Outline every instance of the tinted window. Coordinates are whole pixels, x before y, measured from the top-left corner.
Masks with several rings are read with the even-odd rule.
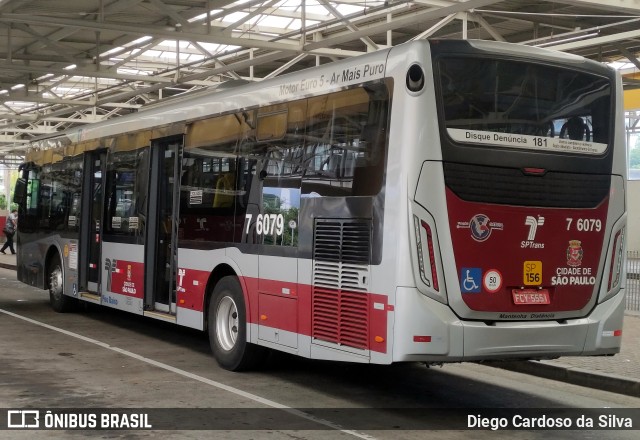
[[[35,174],[30,172],[30,176],[27,203],[27,215],[36,217],[38,227],[47,230],[72,231],[78,231],[80,218],[80,201],[82,177],[82,159],[71,159],[45,166],[41,170],[37,179]],[[39,209],[35,208],[39,205]]]
[[[182,165],[181,206],[180,210],[182,238],[195,240],[226,241],[287,247],[297,246],[300,202],[306,197],[322,197],[373,196],[380,192],[384,178],[389,100],[387,83],[371,83],[360,87],[321,96],[251,109],[194,122],[188,128]]]
[[[233,242],[235,233],[239,236],[242,224],[235,221],[236,199],[244,196],[244,192],[237,190],[238,168],[238,160],[235,152],[242,137],[243,129],[246,125],[245,114],[239,113],[211,118],[205,121],[201,121],[193,128],[187,139],[188,144],[183,154],[180,196],[180,216],[179,235],[181,239],[202,241]]]
[[[372,84],[367,86],[309,99],[306,123],[306,140],[303,154],[305,167],[301,193],[311,196],[355,196],[374,195],[380,191],[383,179],[386,139],[387,114],[389,101],[386,84]]]
[[[146,199],[148,180],[148,149],[111,153],[107,166],[106,200],[107,206],[105,231],[111,234],[140,237],[141,240],[144,236],[144,230],[146,222]]]
[[[505,145],[521,148],[536,148],[577,153],[603,153],[610,141],[610,124],[611,90],[609,79],[573,70],[520,62],[468,57],[452,58],[447,57],[439,60],[437,71],[442,112],[449,135],[456,140],[464,142]],[[552,142],[553,138],[577,142]],[[490,133],[502,133],[506,136]]]

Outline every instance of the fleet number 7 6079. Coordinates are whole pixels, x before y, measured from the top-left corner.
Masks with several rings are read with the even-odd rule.
[[[576,219],[575,224],[573,218],[566,218],[567,227],[567,231],[571,230],[573,225],[574,230],[581,232],[600,232],[602,228],[602,221],[599,219],[581,219],[583,218]]]

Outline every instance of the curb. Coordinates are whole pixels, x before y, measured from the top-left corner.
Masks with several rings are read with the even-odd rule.
[[[17,266],[15,264],[1,263],[0,261],[0,268],[2,268],[12,270],[17,270]]]
[[[602,373],[596,373],[592,371],[552,361],[503,361],[501,362],[486,362],[484,364],[494,367],[528,374],[545,378],[616,393],[636,397],[640,397],[640,381],[617,375]]]

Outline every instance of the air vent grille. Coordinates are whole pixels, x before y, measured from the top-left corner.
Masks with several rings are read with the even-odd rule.
[[[314,245],[312,334],[314,339],[365,350],[368,345],[369,309],[368,289],[371,230],[371,222],[367,220],[330,220],[318,219],[315,224]]]
[[[314,259],[318,260],[351,263],[369,264],[371,237],[371,221],[321,220],[316,220],[316,224],[314,238]]]

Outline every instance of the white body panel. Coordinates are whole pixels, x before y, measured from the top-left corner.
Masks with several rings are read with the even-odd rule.
[[[309,333],[312,310],[308,298],[313,286],[314,260],[307,258],[291,258],[245,253],[236,247],[212,250],[178,249],[176,269],[197,273],[197,283],[184,284],[178,279],[178,287],[200,292],[203,303],[194,309],[176,304],[176,324],[205,330],[208,293],[204,288],[219,281],[212,275],[221,267],[228,268],[239,278],[247,301],[247,338],[249,342],[310,358],[385,364],[408,361],[440,362],[508,358],[543,358],[563,355],[610,354],[619,350],[620,338],[612,335],[622,327],[624,282],[610,293],[602,279],[607,276],[614,244],[608,238],[601,255],[598,280],[601,285],[600,302],[581,318],[564,320],[500,322],[489,325],[482,321],[461,319],[452,309],[452,303],[463,309],[449,221],[440,134],[429,44],[415,43],[259,83],[202,96],[83,128],[49,140],[41,141],[40,146],[113,136],[122,133],[196,120],[229,111],[323,94],[371,80],[392,78],[393,82],[385,178],[381,261],[370,266],[366,286],[370,298],[367,311],[377,320],[383,313],[386,332],[369,335],[367,350],[315,340]],[[426,284],[419,275],[414,216],[424,220],[433,228],[434,250],[439,288]],[[620,142],[624,139],[620,91],[616,110],[615,137],[617,141],[613,163],[613,188],[617,193],[625,194],[625,151]],[[101,265],[103,280],[110,276],[105,266],[106,258],[144,263],[144,246],[103,243]],[[103,281],[102,304],[138,314],[143,314],[143,299],[107,291]],[[279,302],[295,314],[294,330],[270,326],[268,313],[262,313],[263,307],[272,311]],[[625,199],[619,196],[609,207],[607,238],[625,225]],[[418,92],[409,92],[405,79],[410,64],[418,64],[424,71],[426,87]],[[504,49],[519,55],[526,49],[520,46]],[[531,49],[534,54],[557,57],[547,52]],[[579,66],[580,58],[572,57],[566,61]],[[386,344],[385,349],[376,349],[376,344]],[[484,47],[507,47],[488,43]],[[255,284],[257,291],[247,291]]]

